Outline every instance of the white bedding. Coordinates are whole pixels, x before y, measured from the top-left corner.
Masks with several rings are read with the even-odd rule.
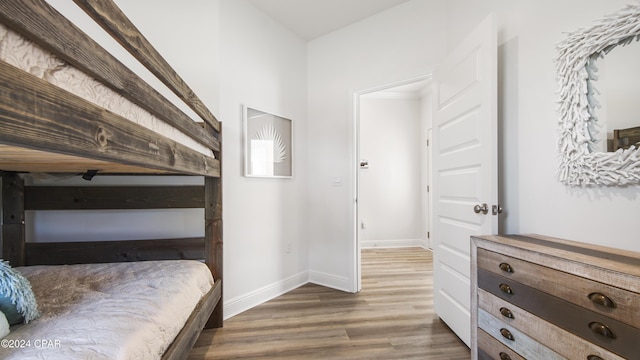
[[[16,268],[31,282],[42,316],[29,324],[12,326],[10,334],[3,340],[0,352],[0,359],[137,359],[159,359],[179,332],[202,296],[210,290],[213,284],[212,276],[206,265],[197,261],[180,260],[90,264],[59,266],[33,266]]]

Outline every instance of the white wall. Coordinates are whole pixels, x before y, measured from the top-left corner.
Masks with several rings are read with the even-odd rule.
[[[307,135],[306,112],[306,43],[283,27],[243,0],[220,0],[220,114],[223,121],[223,174],[224,228],[225,318],[233,315],[307,282],[308,257],[307,239],[307,180],[306,143]],[[294,127],[294,177],[290,179],[247,178],[243,176],[242,105],[292,119]]]
[[[499,60],[501,92],[500,107],[502,170],[503,203],[507,213],[503,230],[510,233],[535,233],[638,251],[640,247],[633,225],[640,210],[639,186],[613,187],[572,188],[560,183],[556,178],[558,155],[556,148],[557,135],[556,94],[557,89],[553,59],[555,55],[555,44],[564,39],[566,33],[591,25],[592,21],[624,7],[629,1],[615,0],[604,2],[596,0],[586,1],[569,0],[563,1],[544,0],[535,2],[499,0],[490,1],[456,0],[447,2],[449,47],[461,40],[467,32],[490,12],[495,12],[498,18],[499,40]]]
[[[353,93],[358,91],[430,74],[434,64],[444,55],[445,45],[444,31],[445,27],[444,4],[428,1],[414,0],[312,41],[308,45],[308,115],[309,178],[309,211],[310,281],[349,291],[355,291],[355,221],[354,206],[356,161],[354,152]]]
[[[421,102],[418,94],[387,94],[383,93],[360,96],[360,158],[369,160],[369,168],[359,170],[358,206],[360,218],[360,222],[364,224],[359,233],[360,247],[424,246],[425,234],[423,229],[425,216],[422,209],[422,192],[421,119]]]

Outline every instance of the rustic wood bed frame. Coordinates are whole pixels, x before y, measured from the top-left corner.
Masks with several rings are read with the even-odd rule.
[[[41,0],[2,0],[0,4],[0,23],[80,70],[211,150],[213,156],[208,156],[132,122],[0,60],[0,196],[1,204],[0,256],[14,266],[111,262],[172,259],[204,259],[215,280],[215,285],[200,303],[163,358],[168,359],[185,358],[203,327],[222,327],[222,243],[221,126],[216,118],[111,0],[73,0],[81,8],[201,117],[201,122],[194,121],[147,84],[47,3]],[[151,209],[204,208],[205,220],[204,238],[58,243],[33,243],[25,241],[25,210]],[[99,174],[175,174],[204,176],[204,186],[163,186],[69,187],[25,186],[21,173],[34,172],[83,173],[97,170]]]
[[[640,142],[640,127],[631,127],[633,128],[617,129],[613,129],[613,139],[609,141],[611,141],[611,146],[607,151],[616,151],[619,149],[627,149],[632,145],[637,147]]]

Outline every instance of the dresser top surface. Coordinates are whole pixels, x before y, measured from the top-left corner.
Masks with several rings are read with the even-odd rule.
[[[499,247],[505,245],[528,251],[537,252],[550,256],[567,260],[578,263],[587,263],[596,266],[600,266],[612,270],[626,273],[640,278],[640,253],[636,252],[589,244],[555,238],[532,234],[525,235],[500,235],[478,236],[473,237],[476,243],[493,243]]]

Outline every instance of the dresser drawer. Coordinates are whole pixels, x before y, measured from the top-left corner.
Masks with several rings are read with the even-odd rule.
[[[477,334],[478,338],[478,359],[481,360],[527,360],[521,356],[494,338],[483,330],[479,329]]]
[[[512,326],[506,324],[499,319],[493,316],[484,310],[478,308],[478,327],[486,332],[492,337],[518,354],[525,358],[530,359],[560,360],[566,358],[555,352],[546,346],[529,337],[528,335]]]
[[[478,295],[478,307],[499,319],[503,322],[523,332],[536,341],[545,345],[559,354],[570,359],[589,359],[589,356],[597,356],[602,359],[613,360],[623,360],[625,359],[566,331],[514,305],[483,290],[479,290]]]
[[[640,338],[640,330],[618,321],[604,316],[538,290],[484,269],[478,269],[478,287],[541,318],[616,354],[630,359],[638,357],[638,342]],[[609,332],[610,337],[597,333],[605,331]],[[604,331],[601,326],[605,326]]]
[[[479,267],[558,297],[640,329],[640,294],[628,291],[543,266],[538,265],[508,256],[478,248],[477,259]]]

